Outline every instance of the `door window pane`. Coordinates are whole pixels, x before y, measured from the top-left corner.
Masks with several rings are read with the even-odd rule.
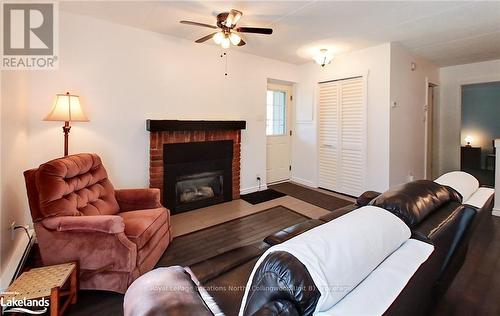
[[[267,108],[266,131],[266,135],[286,135],[286,112],[286,100],[285,102],[286,93],[282,91],[275,91],[267,90]]]

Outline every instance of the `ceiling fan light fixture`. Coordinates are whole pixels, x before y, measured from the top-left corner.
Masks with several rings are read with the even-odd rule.
[[[232,44],[236,46],[237,45],[241,42],[241,38],[238,34],[234,33],[231,33],[229,37],[230,40]]]
[[[228,37],[224,37],[221,43],[222,48],[226,49],[230,47],[231,43],[230,39]]]
[[[321,49],[319,53],[313,57],[313,59],[315,62],[323,67],[328,64],[330,64],[333,58],[333,55],[326,49]]]
[[[230,28],[237,24],[242,15],[242,12],[237,10],[232,9],[228,14],[226,19],[224,23],[224,25]]]
[[[229,48],[231,44],[238,47],[246,45],[246,43],[238,33],[248,33],[269,35],[273,33],[272,28],[250,27],[236,27],[236,26],[243,14],[241,11],[233,9],[228,12],[222,12],[217,15],[216,25],[184,20],[180,21],[181,24],[189,25],[214,29],[214,32],[195,40],[196,43],[204,43],[212,39],[217,45],[221,45],[225,49]]]
[[[225,37],[223,33],[224,32],[219,32],[217,33],[213,36],[213,38],[214,42],[219,45],[220,45]]]

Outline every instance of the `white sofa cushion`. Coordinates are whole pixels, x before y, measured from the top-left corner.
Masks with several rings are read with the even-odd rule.
[[[397,250],[386,259],[364,280],[352,291],[330,309],[324,312],[315,314],[318,316],[371,315],[381,315],[388,309],[398,296],[421,265],[427,260],[434,250],[434,246],[414,239],[409,239]]]
[[[450,186],[462,195],[463,202],[468,200],[473,193],[479,188],[479,181],[472,175],[462,171],[452,171],[454,172],[445,173],[435,180],[435,182],[444,185]]]
[[[240,310],[240,315],[242,315],[249,289],[252,284],[254,273],[268,254],[278,251],[285,251],[297,258],[307,269],[310,275],[321,294],[315,312],[326,311],[339,301],[361,282],[386,258],[410,238],[411,232],[407,225],[392,213],[375,206],[364,206],[332,221],[319,226],[295,237],[283,243],[272,247],[265,252],[257,262],[249,279]]]
[[[480,187],[465,201],[462,203],[465,204],[472,205],[480,210],[485,204],[490,197],[494,194],[494,189],[490,188],[482,187]]]

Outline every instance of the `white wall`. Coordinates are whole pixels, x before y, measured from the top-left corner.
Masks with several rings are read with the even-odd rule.
[[[292,171],[293,179],[302,183],[315,185],[317,181],[317,122],[315,94],[318,82],[361,75],[368,76],[367,84],[368,122],[367,130],[368,134],[367,167],[366,189],[385,191],[389,186],[389,134],[390,52],[390,43],[373,47],[338,56],[333,59],[332,63],[323,68],[312,62],[299,67],[300,71],[300,81],[296,90],[296,117],[295,136],[293,140],[293,154]]]
[[[2,73],[2,99],[0,111],[0,142],[1,146],[0,157],[0,244],[0,290],[8,285],[27,244],[28,239],[22,230],[17,230],[12,240],[10,225],[14,221],[19,225],[31,223],[25,189],[23,171],[29,167],[27,129],[26,83],[23,74],[15,74],[6,71]]]
[[[425,175],[425,116],[424,107],[427,103],[427,82],[439,84],[439,68],[423,59],[411,54],[399,45],[391,42],[390,87],[390,96],[391,104],[397,103],[395,107],[391,107],[390,114],[390,187],[410,180],[409,176],[413,175],[415,179],[423,179]],[[415,71],[410,70],[412,61],[417,65]]]
[[[440,154],[439,157],[439,170],[441,174],[450,171],[460,169],[460,147],[461,141],[460,137],[461,121],[461,86],[467,84],[497,81],[500,81],[500,59],[491,61],[440,68],[440,82],[439,123],[440,128],[438,149]]]
[[[116,187],[143,187],[148,185],[149,133],[145,131],[145,122],[147,118],[158,119],[242,119],[247,121],[247,129],[242,132],[242,155],[241,186],[243,190],[257,186],[256,175],[260,175],[265,184],[266,168],[265,103],[267,78],[296,82],[298,78],[296,66],[290,64],[246,54],[238,53],[236,48],[228,51],[228,77],[224,76],[224,60],[220,56],[222,50],[214,45],[201,45],[171,37],[82,16],[60,12],[60,67],[58,71],[41,71],[28,73],[29,139],[32,166],[61,155],[62,147],[61,122],[43,122],[42,118],[47,114],[56,93],[70,91],[80,95],[90,122],[74,124],[70,136],[70,153],[95,152],[101,155]]]

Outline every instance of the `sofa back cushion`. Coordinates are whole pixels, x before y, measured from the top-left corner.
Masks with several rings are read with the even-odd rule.
[[[95,154],[78,154],[53,160],[43,164],[35,171],[29,171],[25,174],[30,198],[33,220],[39,220],[51,216],[109,215],[113,215],[119,213],[119,207],[114,194],[114,190],[99,156]],[[38,194],[34,193],[35,188]]]
[[[451,187],[459,193],[461,194],[464,203],[471,197],[474,192],[478,190],[479,186],[479,181],[475,177],[468,173],[461,171],[452,171],[454,172],[449,172],[442,175],[434,181],[437,183]]]
[[[449,187],[441,185],[435,182],[427,180],[418,180],[394,187],[385,192],[373,200],[370,204],[376,206],[386,209],[400,218],[412,229],[429,215],[445,204],[452,201],[461,203],[461,197],[456,191]]]

